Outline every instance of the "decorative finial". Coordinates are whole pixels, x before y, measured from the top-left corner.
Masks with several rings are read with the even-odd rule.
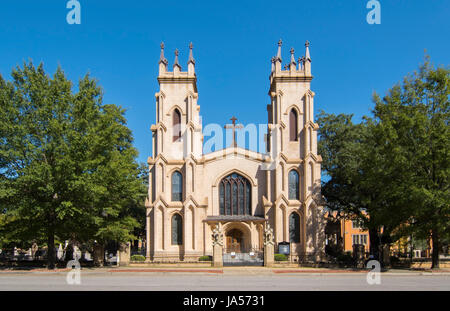
[[[277,53],[276,60],[282,62],[281,53],[282,40],[280,39],[278,43],[278,51]]]
[[[159,63],[162,63],[166,65],[168,64],[168,62],[164,55],[164,49],[165,47],[164,42],[161,42],[160,47],[161,47],[161,51]]]
[[[188,64],[191,63],[195,64],[195,60],[193,56],[193,46],[192,42],[190,42],[189,47],[190,51],[189,53],[189,57]]]
[[[173,67],[178,66],[180,69],[181,71],[181,66],[179,65],[178,58],[179,52],[177,48],[175,51],[175,59]]]
[[[310,53],[309,50],[310,42],[308,41],[306,41],[305,45],[306,49],[305,58],[306,60],[311,61]]]
[[[291,59],[290,63],[295,65],[296,64],[295,59],[294,52],[295,52],[294,48],[291,48],[290,52],[291,54]]]

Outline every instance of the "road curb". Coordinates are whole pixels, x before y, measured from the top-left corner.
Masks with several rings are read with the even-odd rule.
[[[81,269],[81,273],[87,275],[110,275],[119,273],[173,273],[196,274],[210,274],[233,275],[249,275],[253,276],[262,275],[316,275],[320,276],[333,275],[364,275],[372,271],[318,270],[275,269],[218,269],[197,269],[175,268],[146,268],[140,269],[132,268],[128,268],[119,269],[99,269],[87,270]],[[11,274],[22,275],[32,274],[39,275],[58,275],[65,274],[72,269],[61,269],[55,270],[37,269],[35,270],[6,270],[0,271],[0,275],[13,275]],[[419,271],[415,272],[410,271],[406,272],[381,272],[381,276],[450,276],[450,272],[429,272]]]
[[[201,269],[111,269],[106,272],[115,273],[121,273],[125,272],[132,273],[138,273],[142,272],[146,273],[150,272],[151,273],[174,273],[172,272],[179,273],[206,273],[219,274],[223,274],[223,270]]]

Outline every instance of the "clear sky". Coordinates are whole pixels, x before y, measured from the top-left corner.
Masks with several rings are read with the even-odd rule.
[[[76,81],[88,72],[100,81],[105,93],[104,102],[120,105],[127,109],[128,124],[135,136],[135,145],[140,153],[139,160],[144,162],[151,151],[151,133],[149,128],[155,121],[155,94],[158,90],[157,75],[161,40],[166,43],[166,56],[172,69],[174,48],[180,49],[180,61],[185,71],[188,57],[188,43],[193,41],[198,84],[200,111],[204,123],[227,124],[231,115],[236,115],[241,123],[266,123],[270,66],[270,58],[276,54],[278,39],[283,38],[282,58],[286,62],[290,60],[289,48],[294,47],[297,58],[303,54],[305,41],[310,40],[313,76],[312,89],[315,93],[315,111],[324,110],[330,113],[353,113],[358,121],[362,115],[369,114],[373,105],[371,99],[373,91],[383,94],[406,74],[416,69],[422,61],[426,48],[434,64],[450,65],[450,0],[381,0],[381,25],[369,25],[366,21],[368,0],[227,1],[215,0],[206,1],[78,0],[81,4],[81,25],[69,25],[66,21],[66,0],[0,0],[0,74],[9,79],[11,69],[29,59],[36,63],[44,62],[47,72],[53,73],[59,63],[70,79]]]

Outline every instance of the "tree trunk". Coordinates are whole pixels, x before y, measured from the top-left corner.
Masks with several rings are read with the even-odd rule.
[[[385,267],[389,267],[391,266],[390,257],[390,244],[382,244],[382,248],[381,246],[382,251],[381,255],[382,259],[382,266]]]
[[[47,265],[48,269],[55,269],[55,261],[56,257],[55,252],[55,244],[54,246],[55,235],[54,228],[52,227],[50,227],[48,231],[48,241],[47,260]]]
[[[432,230],[432,264],[431,269],[439,269],[439,236],[437,232],[437,230]]]
[[[375,229],[369,229],[370,250],[370,255],[374,256],[373,257],[373,259],[380,261],[380,258],[379,253],[380,255],[379,248],[380,242],[379,240],[378,231]]]

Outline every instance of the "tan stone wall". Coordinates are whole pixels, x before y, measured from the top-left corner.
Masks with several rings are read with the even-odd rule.
[[[291,65],[289,70],[281,70],[281,61],[275,63],[270,77],[271,83],[269,92],[273,123],[269,125],[271,152],[266,155],[240,148],[231,147],[208,154],[202,154],[202,126],[200,119],[194,62],[190,62],[188,71],[184,72],[176,65],[173,71],[169,71],[165,62],[160,62],[159,82],[160,90],[155,95],[157,109],[155,125],[151,127],[153,134],[153,156],[148,160],[150,171],[149,180],[150,184],[147,202],[147,212],[148,260],[158,261],[195,260],[202,255],[212,255],[211,225],[204,222],[207,217],[219,215],[219,201],[218,184],[221,178],[235,172],[247,178],[251,184],[251,201],[252,215],[265,217],[274,230],[276,250],[278,242],[289,241],[289,216],[294,212],[300,214],[300,242],[292,248],[298,258],[310,257],[319,260],[324,248],[324,225],[322,208],[313,201],[320,192],[320,166],[321,158],[317,153],[317,134],[318,126],[314,122],[314,93],[310,90],[311,74],[310,61],[306,60],[302,65],[295,66]],[[262,225],[251,221],[243,223],[224,224],[224,230],[239,227],[245,234],[247,247],[262,248]],[[183,220],[183,245],[171,245],[171,220],[174,214],[179,214]],[[171,178],[174,171],[179,171],[183,176],[183,202],[172,202],[171,193]],[[300,200],[289,200],[289,171],[294,169],[300,174]],[[298,141],[289,141],[289,111],[294,108],[298,113]],[[174,109],[181,111],[181,142],[174,142],[172,121]],[[269,170],[264,169],[273,162]]]

